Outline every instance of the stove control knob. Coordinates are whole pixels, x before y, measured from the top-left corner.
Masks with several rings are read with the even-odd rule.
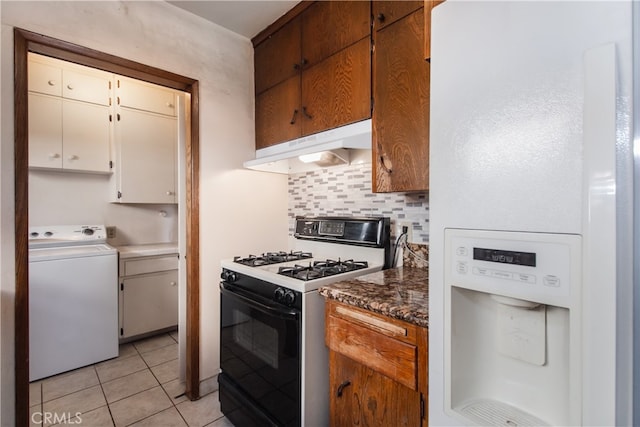
[[[284,294],[284,303],[288,306],[292,306],[295,301],[295,296],[294,292],[290,290],[286,290]]]
[[[274,292],[274,297],[275,301],[280,303],[284,303],[285,293],[285,289],[281,287],[278,287]]]
[[[221,279],[226,282],[228,283],[232,283],[236,281],[237,281],[237,274],[232,271],[224,270],[221,274]]]

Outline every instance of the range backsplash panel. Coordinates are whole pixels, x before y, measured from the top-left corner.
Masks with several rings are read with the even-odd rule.
[[[368,216],[387,216],[391,218],[391,231],[394,241],[399,222],[410,222],[412,227],[412,243],[426,244],[429,240],[429,211],[428,192],[408,193],[372,193],[372,164],[362,164],[331,167],[312,171],[289,175],[288,181],[289,203],[288,209],[289,221],[289,234],[294,235],[294,216],[307,215]]]

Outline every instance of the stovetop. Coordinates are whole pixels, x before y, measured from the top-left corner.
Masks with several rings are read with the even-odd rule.
[[[244,265],[254,267],[279,263],[293,261],[308,259],[312,258],[311,252],[293,251],[288,252],[284,251],[278,251],[276,252],[267,252],[260,255],[251,255],[244,257],[238,256],[234,257],[234,262]]]
[[[296,264],[292,266],[281,266],[278,270],[278,274],[306,281],[313,280],[318,278],[327,277],[358,270],[363,269],[368,267],[368,261],[339,260],[325,259],[327,260],[310,262],[308,265],[302,265]]]
[[[381,270],[386,265],[390,249],[389,218],[316,217],[297,217],[293,243],[290,247],[294,250],[267,252],[260,255],[237,256],[232,259],[223,260],[221,265],[224,270],[248,276],[301,292],[308,292],[328,284]]]

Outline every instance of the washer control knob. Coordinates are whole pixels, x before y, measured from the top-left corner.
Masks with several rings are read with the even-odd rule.
[[[44,234],[45,237],[51,237],[53,234],[54,233],[50,231],[46,231]]]
[[[82,234],[89,236],[90,236],[94,234],[94,230],[89,228],[86,228],[82,230]]]
[[[34,238],[39,236],[39,233],[37,232],[32,232],[29,234],[31,235],[29,236]]]

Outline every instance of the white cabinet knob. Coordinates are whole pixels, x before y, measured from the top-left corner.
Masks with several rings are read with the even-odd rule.
[[[58,153],[50,153],[49,156],[49,158],[54,159],[60,158],[60,154]]]
[[[167,102],[166,105],[167,107],[172,108],[173,108],[173,104],[169,102]]]
[[[75,87],[71,84],[68,84],[67,87],[69,90],[73,90],[74,88]]]
[[[48,82],[47,82],[49,86],[55,86],[56,82],[53,80],[48,80]]]
[[[171,286],[176,286],[177,284],[177,282],[173,281],[171,282],[170,283]]]
[[[68,157],[68,160],[76,160],[80,158],[76,155],[72,155]]]
[[[167,191],[166,194],[168,196],[170,196],[174,194],[172,191]]]

